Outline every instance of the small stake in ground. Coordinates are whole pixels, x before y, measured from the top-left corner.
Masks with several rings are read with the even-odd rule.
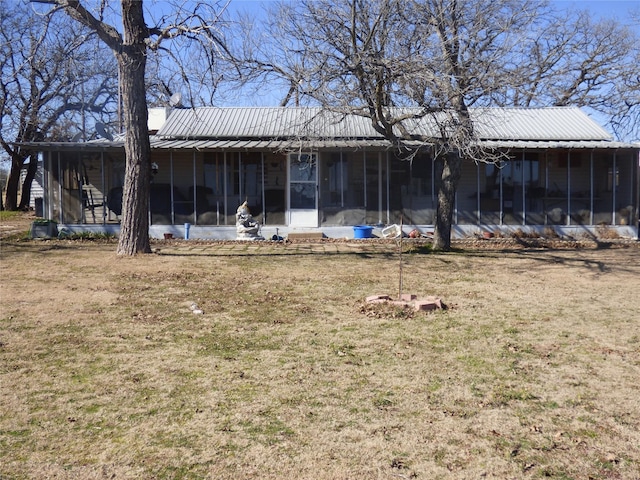
[[[403,294],[403,269],[402,248],[403,244],[402,240],[403,236],[403,216],[400,217],[400,233],[398,241],[399,271],[399,277],[398,296],[396,300],[392,300],[390,296],[386,295],[373,295],[366,298],[366,303],[388,303],[403,307],[412,307],[417,311],[429,311],[444,308],[441,301],[438,297],[432,296],[423,298],[419,298],[415,295],[411,294]]]

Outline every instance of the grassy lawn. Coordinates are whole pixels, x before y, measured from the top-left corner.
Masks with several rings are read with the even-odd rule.
[[[443,254],[414,251],[403,254],[403,292],[439,296],[448,307],[445,311],[417,313],[363,304],[369,294],[398,294],[398,258],[392,244],[386,252],[339,248],[328,253],[276,251],[253,245],[229,255],[220,247],[187,248],[187,242],[161,243],[157,254],[132,258],[116,258],[114,242],[25,241],[13,239],[0,243],[0,478],[287,479],[472,479],[481,478],[640,479],[640,246],[603,249],[479,251],[465,250]],[[199,316],[191,312],[193,302],[205,312]]]

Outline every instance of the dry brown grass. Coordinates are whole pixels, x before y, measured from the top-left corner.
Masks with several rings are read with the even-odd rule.
[[[296,253],[284,246],[277,255],[253,244],[238,254],[225,255],[222,246],[196,248],[182,242],[161,245],[160,254],[117,259],[113,242],[6,241],[1,244],[0,385],[0,478],[259,478],[263,479],[490,478],[640,479],[640,248],[635,244],[623,248],[567,250],[461,251],[446,254],[410,253],[404,254],[404,292],[440,296],[450,308],[443,312],[406,315],[390,310],[372,313],[361,305],[366,295],[398,292],[398,260],[391,246],[387,252],[350,249],[329,254]],[[203,316],[191,313],[192,301],[204,310]]]

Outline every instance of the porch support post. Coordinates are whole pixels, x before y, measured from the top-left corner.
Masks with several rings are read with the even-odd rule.
[[[51,158],[51,152],[52,151],[48,150],[43,153],[43,177],[42,181],[43,185],[43,213],[44,218],[51,218],[50,203],[49,197],[50,187],[50,180]]]
[[[366,213],[368,205],[367,204],[367,164],[366,149],[363,149],[363,181],[364,185],[363,187],[364,197],[363,202],[365,209],[365,220],[366,218]]]
[[[343,151],[341,148],[340,153],[340,169],[339,167],[340,175],[340,191],[341,207],[344,207],[344,166]]]
[[[523,226],[526,225],[526,199],[525,170],[525,166],[526,162],[525,161],[526,153],[524,149],[522,150],[521,167],[521,176],[522,194],[521,192],[522,200],[522,222]]]
[[[387,174],[386,179],[386,196],[387,200],[386,205],[386,209],[387,213],[386,217],[386,224],[390,224],[390,166],[390,162],[389,153],[387,150],[385,155],[386,161],[386,170]]]
[[[503,199],[503,176],[502,169],[503,165],[501,163],[499,166],[499,173],[498,171],[499,179],[499,215],[500,219],[499,220],[499,224],[502,225],[504,224],[504,220]]]
[[[104,150],[101,153],[101,181],[102,203],[102,221],[103,225],[106,224],[106,217],[107,213],[106,206],[106,198],[104,194],[106,190],[105,177],[105,169]]]
[[[171,224],[174,225],[175,223],[175,217],[174,198],[174,194],[173,190],[174,186],[174,176],[173,153],[173,149],[170,153],[170,189],[171,211]],[[151,213],[151,208],[150,211]]]
[[[244,180],[244,176],[242,160],[242,154],[243,153],[239,152],[237,153],[238,157],[238,180],[239,178],[238,193],[239,197],[238,198],[238,205],[239,205],[243,202],[242,198],[244,193],[243,188]]]
[[[616,226],[616,213],[617,191],[617,181],[618,177],[617,170],[617,150],[614,150],[613,157],[613,161],[612,184],[612,220],[611,224]]]
[[[76,179],[78,191],[79,205],[79,216],[81,224],[86,224],[85,210],[84,205],[84,190],[83,165],[84,160],[81,153],[77,153],[76,158]]]
[[[435,204],[436,199],[435,180],[435,147],[432,147],[431,162],[431,194],[432,206],[434,202]]]
[[[224,221],[224,225],[227,225],[227,203],[228,187],[227,182],[228,184],[227,167],[227,153],[226,149],[223,153],[223,203]]]
[[[548,148],[545,152],[545,185],[544,196],[547,197],[549,190],[549,159]],[[543,198],[544,220],[544,225],[548,224],[547,200]]]
[[[264,225],[266,218],[266,206],[265,201],[266,203],[265,190],[265,165],[264,152],[262,151],[260,152],[261,162],[261,191],[262,213],[262,222]]]
[[[63,223],[64,214],[63,209],[63,203],[64,205],[62,194],[63,196],[62,180],[63,182],[62,175],[62,164],[61,166],[62,161],[60,151],[57,152],[58,160],[58,191],[59,213],[59,223]]]
[[[479,226],[481,223],[481,205],[480,182],[480,166],[479,162],[476,162],[476,173],[477,193],[476,197],[477,205],[477,225]]]
[[[43,151],[43,174],[42,178],[43,194],[43,206],[42,215],[46,218],[51,218],[51,216],[49,208],[50,202],[48,198],[50,189],[50,178],[51,160],[50,162],[51,150]]]
[[[196,191],[197,187],[196,182],[196,154],[197,152],[194,148],[192,158],[193,192],[193,217],[194,215],[193,221],[194,225],[197,225],[197,205],[196,201],[197,197]]]
[[[633,152],[629,152],[629,170],[629,201],[628,205],[631,205],[633,202],[634,180],[633,175],[634,167],[634,163]],[[630,213],[628,220],[631,225],[633,225],[634,218],[633,217],[633,212]]]
[[[637,229],[637,239],[640,240],[640,148],[635,153],[636,158],[634,160],[632,152],[632,164],[636,163],[635,164],[636,176],[636,196],[635,217]]]
[[[382,173],[383,172],[382,165],[382,152],[378,152],[378,210],[378,223],[382,223],[383,194],[383,190]]]
[[[593,226],[594,216],[594,212],[593,214],[594,206],[594,152],[593,148],[590,152],[590,215],[589,224]]]
[[[566,224],[571,226],[571,150],[568,150],[567,161],[567,217]]]

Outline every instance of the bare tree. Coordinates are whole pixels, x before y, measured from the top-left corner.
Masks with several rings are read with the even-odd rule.
[[[88,31],[78,31],[67,18],[55,20],[34,14],[32,10],[11,1],[0,0],[0,144],[11,160],[7,183],[5,208],[11,210],[28,208],[31,185],[37,169],[37,152],[22,147],[19,143],[46,140],[67,140],[77,133],[73,126],[86,123],[79,120],[86,114],[105,120],[115,107],[116,87],[113,81],[115,62],[94,61],[93,47],[97,38]],[[20,185],[21,174],[27,159],[30,159],[24,183]],[[21,196],[18,204],[18,193],[21,187]]]
[[[250,63],[260,74],[284,76],[299,94],[329,109],[368,117],[373,128],[391,142],[400,158],[411,159],[419,148],[431,146],[439,166],[438,201],[435,225],[434,248],[449,250],[455,196],[463,161],[495,162],[501,156],[479,146],[469,108],[483,98],[488,98],[499,90],[501,78],[513,76],[514,62],[505,62],[542,4],[536,1],[481,1],[469,2],[453,0],[352,0],[346,4],[327,0],[303,0],[295,4],[282,4],[272,25],[273,36],[289,46],[288,54],[270,55],[258,46],[248,50]],[[413,128],[423,119],[437,126],[436,134]]]
[[[418,147],[432,146],[439,170],[438,201],[435,224],[435,248],[449,249],[454,200],[463,162],[495,162],[502,159],[501,153],[481,148],[476,133],[479,108],[470,113],[470,107],[501,106],[577,105],[590,107],[608,115],[613,127],[637,129],[639,83],[637,74],[638,38],[631,30],[610,22],[597,22],[584,14],[575,14],[569,19],[552,10],[545,0],[353,0],[343,3],[326,0],[302,0],[280,3],[268,23],[269,36],[259,37],[253,32],[245,39],[243,56],[250,73],[244,77],[259,85],[274,77],[290,86],[284,104],[296,98],[299,103],[319,104],[328,109],[367,117],[376,131],[391,141],[400,157],[411,159]],[[435,125],[438,133],[429,135],[414,127],[425,120]]]
[[[620,139],[629,138],[638,137],[640,109],[640,78],[638,74],[638,60],[640,56],[640,37],[636,30],[613,19],[595,19],[586,11],[571,12],[550,12],[542,16],[518,49],[519,64],[512,82],[504,82],[503,98],[493,97],[494,104],[512,106],[559,106],[570,105],[590,108],[604,116],[612,129]]]
[[[82,0],[39,0],[54,6],[52,13],[61,9],[74,19],[97,34],[113,53],[118,63],[122,101],[123,124],[125,131],[125,150],[126,162],[123,192],[122,217],[117,253],[121,255],[132,255],[150,252],[148,212],[151,170],[150,157],[150,142],[147,122],[148,118],[145,78],[147,67],[147,58],[150,51],[159,52],[165,50],[165,45],[168,41],[193,40],[196,46],[205,47],[202,58],[206,59],[208,70],[213,70],[217,47],[222,47],[224,43],[218,32],[220,11],[224,10],[220,5],[210,6],[208,2],[166,2],[156,5],[159,11],[149,17],[155,17],[155,24],[150,26],[146,24],[143,0],[120,0],[119,12],[107,8],[113,3],[108,0],[97,1],[95,11],[91,11]],[[107,18],[120,18],[122,32]]]

